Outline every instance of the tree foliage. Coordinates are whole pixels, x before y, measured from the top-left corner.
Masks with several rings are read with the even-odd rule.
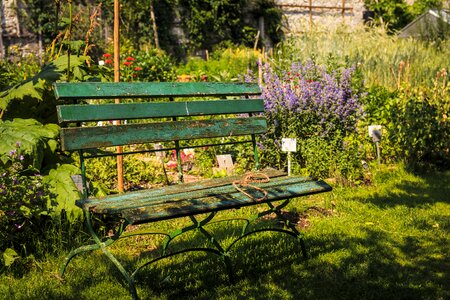
[[[443,1],[441,0],[417,0],[411,5],[406,4],[406,0],[364,0],[365,4],[367,8],[375,12],[374,24],[381,25],[392,31],[400,30],[415,18],[426,11],[427,9],[434,8],[438,8],[442,7]]]

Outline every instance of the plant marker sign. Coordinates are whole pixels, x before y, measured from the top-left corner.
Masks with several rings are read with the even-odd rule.
[[[296,152],[297,146],[296,139],[294,138],[282,138],[282,151],[288,153],[288,176],[292,175],[291,174],[291,152]]]

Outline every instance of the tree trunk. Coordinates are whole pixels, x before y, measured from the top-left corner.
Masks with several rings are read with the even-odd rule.
[[[160,49],[158,34],[157,29],[156,21],[155,17],[153,4],[153,0],[151,0],[150,3],[150,16],[152,23],[153,31],[154,35],[155,45],[157,49]]]

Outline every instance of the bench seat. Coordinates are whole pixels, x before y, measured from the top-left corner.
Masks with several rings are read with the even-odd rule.
[[[241,207],[261,203],[287,199],[323,192],[331,190],[330,186],[322,181],[318,181],[308,177],[288,177],[285,173],[275,170],[267,170],[263,172],[270,178],[270,182],[250,184],[266,190],[268,196],[261,200],[254,200],[260,198],[264,195],[260,190],[250,187],[241,187],[254,198],[249,197],[236,189],[232,183],[239,180],[243,176],[235,176],[174,185],[140,191],[131,192],[99,198],[93,198],[78,200],[75,204],[84,209],[88,209],[95,214],[105,214],[124,219],[131,224],[145,223],[222,210]]]

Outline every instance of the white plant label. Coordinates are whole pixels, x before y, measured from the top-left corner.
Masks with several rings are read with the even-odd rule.
[[[374,131],[378,131],[381,132],[382,126],[380,125],[371,125],[369,126],[368,127],[368,134],[370,138],[373,138],[374,134]]]
[[[296,152],[297,148],[296,139],[294,138],[282,138],[282,151],[285,152]]]

